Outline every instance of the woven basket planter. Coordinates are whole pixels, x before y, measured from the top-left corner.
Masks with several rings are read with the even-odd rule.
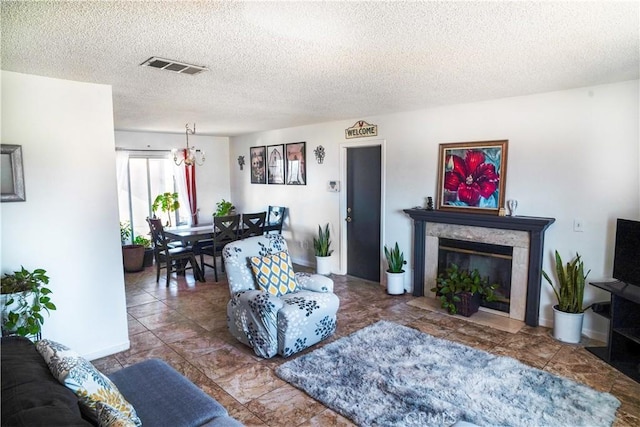
[[[461,300],[460,302],[455,302],[457,313],[463,316],[468,317],[477,312],[479,308],[481,300],[481,295],[477,293],[473,294],[469,292],[463,292],[458,294]]]

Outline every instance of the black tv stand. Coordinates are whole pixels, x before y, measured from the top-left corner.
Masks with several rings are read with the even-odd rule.
[[[590,284],[611,293],[611,302],[603,302],[594,304],[594,312],[610,319],[609,334],[607,346],[603,347],[587,347],[586,349],[623,373],[636,381],[640,383],[640,287],[619,281],[609,282],[590,282]]]

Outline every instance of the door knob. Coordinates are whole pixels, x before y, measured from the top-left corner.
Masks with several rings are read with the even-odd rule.
[[[347,222],[351,222],[352,220],[353,219],[349,216],[347,216],[346,219]]]

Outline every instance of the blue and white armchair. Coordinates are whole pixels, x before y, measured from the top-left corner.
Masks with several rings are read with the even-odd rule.
[[[327,338],[335,332],[337,311],[339,307],[339,299],[333,292],[333,282],[330,278],[316,274],[294,273],[289,258],[286,241],[280,234],[269,234],[236,241],[228,244],[224,248],[222,254],[225,265],[231,297],[227,307],[227,319],[229,330],[239,341],[252,348],[259,357],[270,358],[277,354],[287,357]]]

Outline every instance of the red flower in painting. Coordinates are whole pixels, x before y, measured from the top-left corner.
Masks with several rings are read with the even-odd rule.
[[[477,206],[481,197],[486,198],[490,197],[496,190],[500,176],[496,173],[494,164],[485,163],[485,156],[483,152],[479,151],[469,150],[466,154],[464,159],[456,155],[447,155],[446,160],[447,172],[445,173],[444,188],[453,192],[457,192],[458,200],[465,203],[469,206]]]

